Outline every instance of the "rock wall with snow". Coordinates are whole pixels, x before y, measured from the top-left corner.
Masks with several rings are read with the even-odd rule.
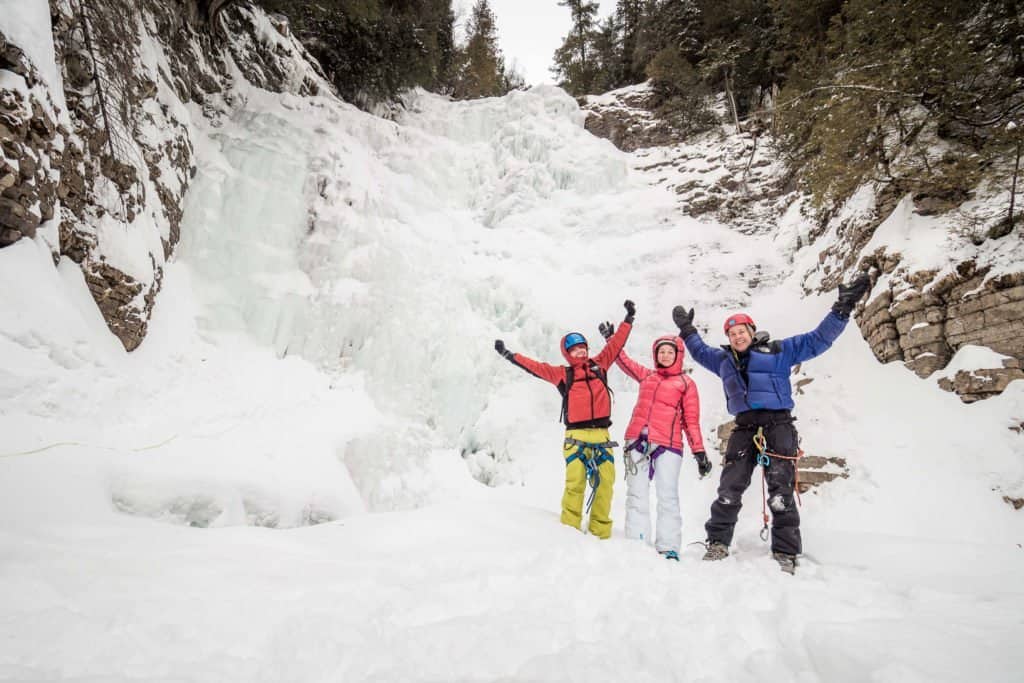
[[[35,0],[17,3],[0,23],[0,247],[40,234],[50,246],[55,261],[65,255],[80,266],[90,290],[109,327],[128,351],[142,342],[163,275],[163,267],[179,240],[183,198],[193,174],[194,120],[226,117],[238,104],[233,86],[241,79],[271,91],[313,94],[327,87],[301,46],[289,36],[286,26],[249,7],[199,12],[192,2],[106,0]]]
[[[648,86],[634,86],[600,96],[585,98],[586,129],[649,162],[644,168],[657,174],[659,183],[677,195],[679,209],[688,216],[713,218],[746,233],[776,233],[781,250],[793,253],[806,247],[818,251],[817,263],[804,274],[806,292],[828,292],[856,271],[872,267],[879,276],[870,297],[855,316],[861,331],[880,363],[900,361],[922,378],[936,379],[939,388],[956,392],[966,403],[1000,394],[1009,383],[1024,376],[1024,226],[1004,237],[992,237],[988,229],[1004,216],[1009,190],[990,182],[980,185],[966,204],[937,203],[935,198],[905,195],[896,188],[882,184],[864,187],[833,215],[822,216],[814,212],[774,148],[770,129],[752,120],[741,130],[728,126],[697,136],[685,138],[654,114],[654,100]],[[991,366],[960,369],[949,378],[939,371],[948,367],[960,350],[983,346],[996,353],[970,356]],[[752,272],[747,285],[756,286],[760,276]]]

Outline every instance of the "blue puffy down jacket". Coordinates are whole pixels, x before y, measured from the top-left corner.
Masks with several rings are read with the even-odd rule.
[[[722,378],[729,414],[736,415],[751,410],[791,410],[794,406],[790,376],[792,366],[813,358],[825,352],[845,329],[848,321],[830,312],[815,330],[804,334],[751,346],[747,370],[749,385],[744,381],[730,347],[712,347],[705,344],[698,333],[692,333],[683,340],[694,361]]]

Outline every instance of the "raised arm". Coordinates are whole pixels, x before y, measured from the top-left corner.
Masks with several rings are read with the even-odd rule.
[[[616,365],[628,376],[638,382],[655,372],[652,368],[648,368],[631,358],[623,348],[615,360]]]
[[[809,360],[825,352],[845,329],[852,311],[856,304],[871,287],[870,278],[867,273],[862,273],[849,285],[839,285],[838,290],[838,297],[830,312],[814,331],[785,339],[780,342],[785,356],[790,365]]]
[[[781,359],[787,365],[794,365],[814,358],[827,351],[846,327],[848,320],[843,320],[834,312],[830,312],[816,328],[810,332],[783,339],[780,343],[782,348]]]
[[[631,300],[626,300],[623,304],[626,310],[626,315],[622,323],[612,336],[607,341],[605,347],[592,359],[606,372],[622,350],[630,333],[635,314],[635,305]]]
[[[704,343],[693,324],[694,308],[687,310],[680,305],[673,308],[673,320],[679,329],[679,334],[691,356],[696,362],[706,369],[718,375],[722,361],[727,357],[724,350],[711,347]]]
[[[642,381],[646,377],[655,371],[645,367],[631,358],[623,346],[615,360],[616,365],[628,376],[638,382]],[[615,331],[615,326],[611,323],[606,321],[599,325],[599,332],[606,340],[611,338]]]
[[[541,362],[511,351],[506,348],[503,341],[499,339],[494,342],[495,351],[516,366],[537,377],[555,385],[565,381],[566,372],[564,366],[557,366]]]

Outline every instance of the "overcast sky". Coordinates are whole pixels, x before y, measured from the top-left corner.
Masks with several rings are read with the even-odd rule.
[[[554,51],[560,46],[571,25],[570,9],[558,5],[556,0],[490,0],[490,5],[496,17],[500,45],[508,65],[515,64],[529,85],[554,82],[549,69]],[[474,0],[455,0],[453,4],[460,27],[469,15]],[[600,0],[599,18],[604,18],[613,12],[616,0]]]

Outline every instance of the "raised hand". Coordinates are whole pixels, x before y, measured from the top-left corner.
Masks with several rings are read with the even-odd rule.
[[[636,307],[633,301],[626,299],[623,305],[626,310],[626,315],[623,321],[631,324],[633,322],[636,311]]]
[[[598,328],[600,333],[605,339],[609,339],[614,334],[615,330],[615,326],[610,322],[606,321],[599,324]]]
[[[851,284],[847,285],[840,284],[838,288],[838,295],[837,300],[833,306],[832,311],[842,318],[847,319],[857,303],[871,287],[870,276],[866,273],[861,273]]]
[[[697,331],[693,324],[694,314],[694,308],[687,309],[680,305],[678,305],[673,308],[672,314],[673,320],[680,332],[680,337],[684,338]]]
[[[513,353],[505,347],[503,340],[497,339],[494,343],[494,347],[496,352],[503,357],[509,360],[513,359]]]

